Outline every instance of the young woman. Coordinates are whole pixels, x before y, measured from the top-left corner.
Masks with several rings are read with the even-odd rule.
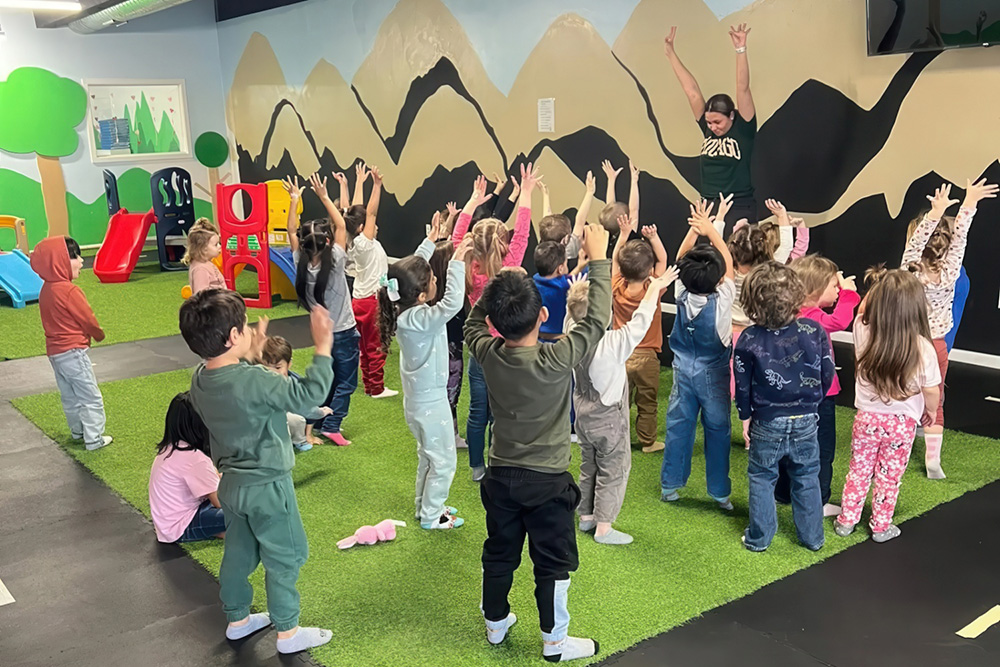
[[[755,200],[750,165],[757,128],[754,104],[750,88],[750,76],[747,52],[747,36],[750,30],[744,23],[729,31],[736,52],[737,74],[737,91],[736,104],[728,94],[715,94],[706,101],[696,79],[680,60],[675,50],[676,25],[665,39],[665,52],[688,100],[694,115],[705,138],[700,152],[701,194],[708,202],[729,194],[734,194],[730,218],[733,222],[743,218],[753,225],[758,221],[757,205]],[[730,223],[722,235],[727,238],[733,227]]]

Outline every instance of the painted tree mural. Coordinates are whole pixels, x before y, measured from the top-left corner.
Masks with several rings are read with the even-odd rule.
[[[80,136],[76,129],[85,119],[87,107],[86,92],[79,83],[40,68],[26,67],[12,71],[6,81],[0,82],[0,149],[17,154],[35,153],[50,236],[68,234],[69,222],[65,182],[60,158],[74,154],[79,146]]]

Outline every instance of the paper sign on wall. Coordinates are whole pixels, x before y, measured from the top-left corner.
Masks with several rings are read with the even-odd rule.
[[[554,98],[538,98],[537,109],[538,133],[554,133],[555,129]]]

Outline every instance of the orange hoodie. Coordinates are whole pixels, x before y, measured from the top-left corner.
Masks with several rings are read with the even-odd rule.
[[[105,336],[82,290],[72,283],[72,268],[64,236],[48,237],[37,244],[31,256],[31,267],[44,281],[39,298],[40,315],[45,333],[47,355],[54,356],[73,349],[88,348],[92,338],[99,342],[103,340]]]

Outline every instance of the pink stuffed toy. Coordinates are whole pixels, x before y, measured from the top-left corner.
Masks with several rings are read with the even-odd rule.
[[[366,545],[372,545],[381,541],[391,541],[396,538],[396,526],[405,527],[405,522],[386,519],[375,526],[364,526],[358,529],[353,536],[341,540],[337,543],[338,549],[349,549],[357,544]]]

